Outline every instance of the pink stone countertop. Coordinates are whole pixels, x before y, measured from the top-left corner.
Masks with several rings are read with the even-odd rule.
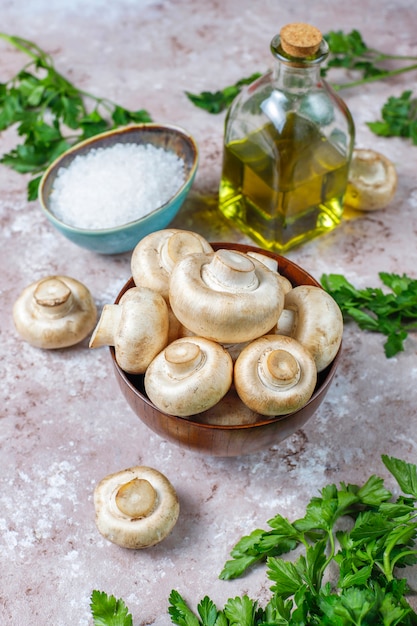
[[[92,623],[88,600],[94,588],[125,599],[136,624],[171,624],[167,611],[169,591],[176,589],[194,606],[206,593],[221,607],[228,598],[246,593],[264,603],[270,592],[263,567],[236,581],[224,582],[217,577],[235,541],[280,512],[291,519],[303,515],[306,502],[329,482],[362,482],[372,473],[387,476],[380,457],[384,453],[417,462],[417,338],[410,335],[404,352],[389,360],[383,354],[383,339],[346,324],[342,361],[326,400],[308,424],[281,444],[254,455],[237,458],[206,457],[180,448],[152,433],[133,413],[118,390],[107,349],[89,350],[87,341],[70,350],[42,351],[23,342],[14,331],[10,309],[22,288],[47,274],[63,273],[82,280],[91,291],[99,309],[114,298],[130,275],[130,253],[107,258],[79,248],[54,231],[40,212],[38,204],[26,202],[26,178],[0,166],[1,272],[0,372],[2,395],[0,418],[0,624],[18,626],[85,626]],[[271,65],[269,42],[283,24],[292,21],[311,21],[323,31],[359,29],[369,46],[402,54],[417,55],[414,0],[350,0],[281,2],[238,0],[215,1],[91,0],[0,0],[1,31],[30,39],[52,54],[59,70],[88,91],[107,96],[131,109],[146,108],[156,121],[181,124],[193,134],[200,147],[200,165],[191,196],[175,221],[175,226],[199,230],[211,240],[245,240],[218,217],[215,203],[221,165],[223,115],[212,116],[190,104],[183,91],[215,90]],[[387,97],[417,86],[415,73],[343,92],[357,125],[357,147],[372,147],[387,155],[398,166],[399,184],[396,198],[385,210],[343,222],[336,231],[287,254],[317,278],[324,272],[342,272],[358,286],[377,286],[379,270],[417,275],[417,149],[404,139],[382,139],[372,135],[365,122],[377,119]],[[148,550],[127,551],[104,540],[96,529],[92,496],[95,484],[105,475],[136,464],[151,465],[167,475],[177,490],[181,504],[180,520],[167,540]],[[0,42],[0,79],[2,83],[23,65],[22,55]],[[0,152],[14,146],[13,132],[0,137]],[[417,575],[412,569],[409,579],[417,589]]]

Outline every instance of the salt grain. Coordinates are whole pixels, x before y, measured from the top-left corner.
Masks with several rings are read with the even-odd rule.
[[[50,209],[55,216],[67,225],[84,229],[103,229],[116,227],[136,220],[148,214],[165,203],[178,192],[185,180],[184,161],[173,152],[147,144],[116,144],[111,147],[93,149],[85,155],[77,155],[68,167],[59,169],[55,180],[50,199]]]

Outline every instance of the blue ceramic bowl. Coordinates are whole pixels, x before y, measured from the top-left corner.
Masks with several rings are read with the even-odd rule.
[[[77,144],[55,160],[45,172],[41,180],[39,190],[39,201],[44,213],[49,221],[60,233],[79,246],[101,254],[116,254],[131,251],[142,238],[154,231],[166,228],[175,217],[189,192],[195,177],[198,165],[198,150],[194,139],[182,128],[172,125],[162,125],[150,123],[124,127],[101,134]],[[148,144],[174,152],[184,161],[185,181],[178,191],[169,201],[138,220],[113,228],[94,230],[78,228],[66,224],[54,215],[50,207],[50,198],[58,170],[69,166],[77,155],[86,155],[91,149],[107,148],[120,143]]]

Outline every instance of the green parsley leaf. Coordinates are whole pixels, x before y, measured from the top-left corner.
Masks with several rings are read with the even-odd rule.
[[[232,598],[227,601],[224,608],[224,613],[228,620],[230,625],[241,626],[255,626],[256,622],[255,620],[256,614],[257,603],[252,600],[246,595],[245,596]]]
[[[234,84],[214,92],[204,91],[198,94],[194,94],[188,91],[185,92],[190,101],[195,105],[213,114],[217,114],[223,111],[229,107],[235,98],[241,91],[244,86],[250,84],[260,77],[260,73],[255,73],[248,77],[239,80]]]
[[[108,596],[105,592],[94,590],[91,595],[91,601],[90,605],[95,626],[133,626],[132,617],[122,599],[116,599],[113,595]]]
[[[271,590],[284,599],[286,599],[294,595],[303,584],[303,580],[295,564],[291,562],[276,558],[267,558],[267,564],[269,568],[268,572],[268,576],[275,584],[271,586]]]
[[[381,109],[382,121],[370,122],[367,123],[368,127],[377,135],[387,137],[402,137],[411,139],[412,143],[417,145],[417,99],[413,97],[412,91],[408,90],[402,93],[399,97],[390,96]]]
[[[388,469],[397,481],[401,489],[405,494],[413,496],[413,498],[417,500],[417,469],[415,465],[387,455],[382,455],[382,460],[387,469]]]
[[[379,287],[374,288],[356,289],[344,276],[335,274],[322,275],[321,283],[324,288],[335,300],[341,309],[345,319],[353,319],[361,329],[381,333],[387,337],[384,347],[386,357],[390,358],[404,350],[404,343],[410,331],[417,329],[417,280],[404,275],[391,274],[386,272],[381,272],[379,276],[383,284],[392,291],[385,292]]]
[[[200,615],[203,626],[215,626],[217,619],[218,615],[218,611],[213,601],[206,595],[199,604],[197,608],[199,615]]]
[[[172,590],[169,599],[169,603],[168,611],[172,622],[178,626],[199,626],[199,620],[191,610],[180,594],[176,590]]]

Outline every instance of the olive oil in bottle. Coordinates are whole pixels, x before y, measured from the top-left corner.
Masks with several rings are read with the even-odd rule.
[[[327,45],[316,28],[312,33],[320,40],[317,52],[294,60],[294,48],[290,56],[282,50],[279,36],[270,45],[279,60],[279,71],[264,76],[242,93],[232,106],[226,120],[223,166],[219,192],[219,206],[221,211],[245,233],[266,249],[282,252],[333,229],[340,223],[343,211],[343,199],[347,184],[348,171],[353,143],[353,122],[345,106],[321,81],[318,64],[327,54]],[[296,27],[296,40],[304,42],[312,27],[304,25],[289,25]]]

